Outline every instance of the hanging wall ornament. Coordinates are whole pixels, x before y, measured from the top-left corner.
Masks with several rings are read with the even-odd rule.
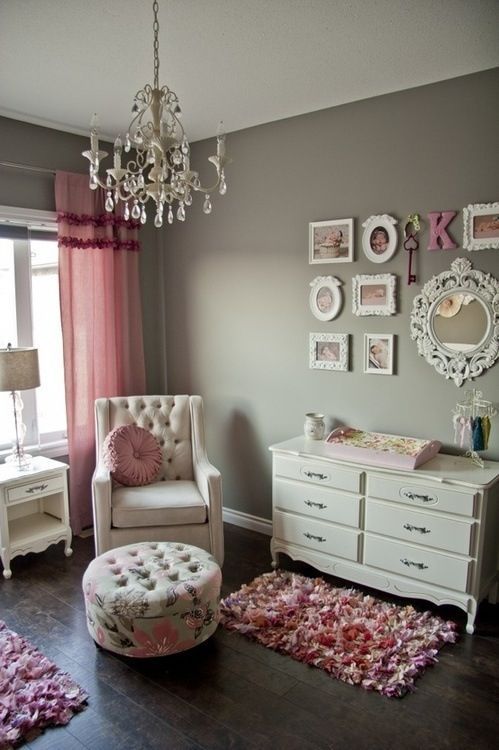
[[[430,224],[428,250],[449,249],[456,249],[457,245],[451,236],[447,233],[447,228],[450,223],[457,214],[457,211],[444,211],[440,212],[429,212],[428,217]]]
[[[417,235],[420,230],[420,218],[418,213],[415,213],[408,216],[406,222],[404,229],[404,249],[409,252],[408,275],[407,283],[410,285],[416,282],[416,275],[413,270],[413,254],[419,247],[419,242],[417,238]]]

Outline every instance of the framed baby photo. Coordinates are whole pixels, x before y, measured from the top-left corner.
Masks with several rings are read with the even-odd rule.
[[[463,247],[470,251],[485,249],[499,249],[499,202],[494,203],[480,204],[471,204],[463,209]]]
[[[310,284],[311,289],[309,299],[310,308],[313,314],[318,320],[325,321],[333,320],[338,314],[341,308],[342,300],[341,282],[338,278],[331,276],[318,276]]]
[[[353,219],[337,219],[325,221],[309,223],[309,264],[353,262]]]
[[[368,374],[385,375],[393,375],[394,346],[394,334],[364,333],[364,373]]]
[[[383,263],[392,258],[397,249],[398,238],[396,228],[397,220],[390,216],[386,215],[377,215],[369,217],[362,225],[364,229],[362,241],[362,245],[364,253],[369,260],[376,263]]]
[[[310,333],[309,338],[309,365],[311,369],[315,369],[344,371],[348,371],[349,347],[349,334],[323,333]]]
[[[396,277],[392,274],[375,274],[373,275],[357,275],[352,278],[352,310],[355,315],[360,316],[370,316],[374,315],[387,316],[395,314],[396,308],[395,294],[396,282]]]

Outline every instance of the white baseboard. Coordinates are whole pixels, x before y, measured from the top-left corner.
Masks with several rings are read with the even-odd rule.
[[[272,536],[272,521],[243,512],[223,507],[223,521],[251,530],[264,534],[268,536]]]

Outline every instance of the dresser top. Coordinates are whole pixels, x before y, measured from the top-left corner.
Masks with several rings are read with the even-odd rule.
[[[483,469],[473,464],[470,458],[439,453],[432,459],[415,469],[403,469],[376,465],[366,462],[341,459],[331,454],[331,446],[324,441],[308,439],[303,436],[299,436],[283,442],[271,445],[269,450],[276,453],[298,456],[305,458],[326,460],[338,464],[355,467],[362,467],[374,472],[379,472],[397,475],[419,477],[440,482],[457,483],[477,487],[487,488],[499,480],[499,462],[485,461]]]

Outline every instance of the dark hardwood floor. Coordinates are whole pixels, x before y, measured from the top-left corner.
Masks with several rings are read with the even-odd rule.
[[[36,750],[202,750],[399,750],[479,750],[497,747],[499,732],[499,606],[481,604],[474,637],[464,634],[465,614],[454,608],[439,608],[439,613],[460,623],[460,639],[456,645],[443,647],[437,663],[417,683],[417,691],[401,699],[390,699],[332,679],[323,672],[273,652],[221,627],[209,641],[185,653],[154,660],[128,660],[97,649],[87,633],[80,578],[93,555],[93,538],[75,538],[73,557],[65,559],[61,544],[39,554],[14,559],[12,580],[0,579],[0,616],[8,626],[30,640],[89,692],[88,707],[63,728],[50,729],[24,747]],[[262,572],[270,571],[269,537],[226,524],[226,554],[223,590],[224,596]],[[311,568],[281,555],[281,567],[312,575],[317,573]],[[427,603],[413,602],[417,607],[432,608]]]

